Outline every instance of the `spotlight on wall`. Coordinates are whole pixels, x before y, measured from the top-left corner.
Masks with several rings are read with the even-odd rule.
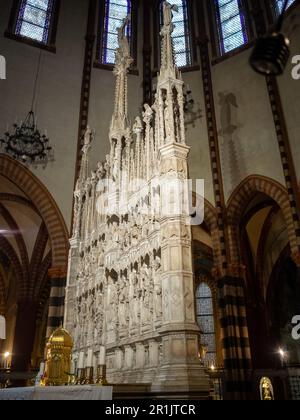
[[[286,357],[286,353],[281,347],[278,352],[281,358],[284,359]]]
[[[288,353],[286,351],[281,348],[278,349],[278,354],[280,358],[281,364],[281,366],[283,369],[286,365],[288,357]]]
[[[275,32],[258,39],[250,57],[250,66],[258,73],[266,76],[271,75],[277,76],[283,74],[289,59],[290,53],[289,45],[290,45],[289,39],[283,34],[281,32],[285,13],[289,3],[289,0],[285,0],[281,13],[276,26]]]

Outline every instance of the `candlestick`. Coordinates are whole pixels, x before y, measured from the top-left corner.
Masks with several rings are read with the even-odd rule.
[[[78,365],[78,369],[84,369],[84,353],[82,352],[80,352],[79,356]]]
[[[104,365],[99,365],[97,369],[97,377],[96,384],[102,386],[108,385],[108,383],[106,377],[106,366]]]
[[[76,381],[76,385],[83,385],[85,382],[85,372],[83,368],[78,368],[77,373]]]
[[[93,350],[88,350],[87,360],[86,367],[90,368],[93,367]]]
[[[98,365],[102,366],[106,364],[106,348],[103,346],[100,347],[99,360]]]
[[[85,383],[83,384],[88,385],[95,383],[94,382],[94,371],[93,367],[87,367],[85,370]]]

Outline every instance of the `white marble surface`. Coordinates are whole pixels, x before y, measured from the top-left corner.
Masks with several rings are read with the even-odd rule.
[[[0,340],[5,340],[6,338],[6,326],[5,319],[4,317],[0,315]]]
[[[71,387],[41,387],[19,388],[0,390],[0,400],[17,400],[22,401],[37,400],[35,401],[44,400],[52,401],[63,400],[84,400],[89,401],[112,400],[112,392],[113,388],[110,386],[105,387],[95,386],[75,386]]]

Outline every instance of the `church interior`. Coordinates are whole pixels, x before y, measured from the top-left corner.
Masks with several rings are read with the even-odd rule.
[[[0,19],[0,67],[0,393],[12,389],[30,387],[39,379],[44,386],[56,384],[48,376],[69,374],[63,385],[113,384],[113,398],[129,397],[228,400],[300,400],[300,60],[300,0],[33,0],[2,0]],[[144,208],[157,201],[173,205],[177,194],[167,188],[168,182],[180,185],[190,179],[189,208],[175,214],[148,214]],[[65,368],[59,368],[52,350],[60,342],[71,352]],[[196,180],[204,180],[204,190],[199,194]]]

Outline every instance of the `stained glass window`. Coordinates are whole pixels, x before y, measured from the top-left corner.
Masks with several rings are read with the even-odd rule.
[[[283,9],[283,5],[284,7],[285,0],[275,0],[275,9],[277,16],[278,14],[278,17]],[[293,4],[295,0],[289,0],[288,4],[288,8],[289,7]]]
[[[178,12],[173,12],[174,31],[172,35],[175,53],[176,66],[180,67],[184,67],[191,66],[191,55],[191,38],[187,0],[172,0],[171,4],[177,6]],[[160,13],[161,17],[160,22],[160,27],[162,27],[163,19],[163,2],[162,0]]]
[[[215,331],[214,314],[212,293],[210,287],[205,283],[201,283],[198,287],[196,294],[196,302],[197,320],[201,333],[201,342],[203,346],[205,346],[207,350],[205,363],[209,366],[212,364],[216,364],[216,350]]]
[[[118,34],[117,30],[120,28],[125,18],[129,15],[131,15],[131,0],[105,0],[105,14],[104,27],[102,41],[102,55],[101,60],[103,64],[115,64],[115,52],[118,46]],[[132,33],[131,27],[130,23],[127,27],[127,36],[130,40]]]
[[[20,6],[17,17],[15,30],[15,34],[18,35],[35,40],[46,45],[49,41],[49,37],[52,19],[54,3],[54,0],[21,0]]]
[[[220,39],[220,48],[222,54],[229,52],[243,45],[248,42],[248,38],[245,20],[245,17],[241,2],[241,0],[215,0],[217,16],[219,37]]]

